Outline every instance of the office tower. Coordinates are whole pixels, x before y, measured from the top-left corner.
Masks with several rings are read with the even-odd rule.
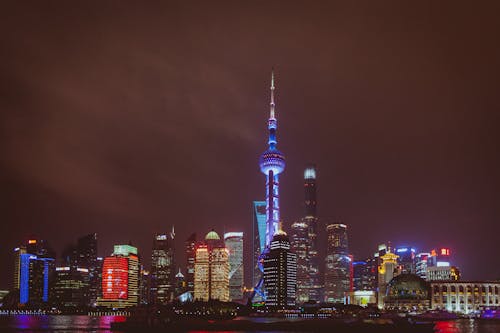
[[[253,269],[252,284],[253,286],[257,286],[262,277],[261,267],[259,267],[259,259],[266,246],[266,201],[253,201],[252,209],[253,211],[253,229],[253,261],[252,265]],[[253,300],[257,301],[256,299]]]
[[[89,307],[89,299],[88,295],[90,279],[89,274],[89,269],[81,267],[61,266],[55,268],[54,283],[52,287],[51,305],[60,310],[80,310]]]
[[[392,248],[388,247],[383,251],[386,253],[379,257],[378,278],[378,304],[379,308],[383,308],[388,284],[394,277],[400,274],[398,267],[398,260],[399,256],[392,252]]]
[[[331,224],[326,227],[327,233],[327,254],[325,262],[325,301],[332,303],[346,303],[346,294],[352,290],[352,259],[348,253],[348,249],[347,226],[344,224]]]
[[[229,253],[229,291],[230,295],[229,297],[231,301],[243,299],[244,277],[243,250],[243,232],[229,232],[224,234],[224,238],[225,246]]]
[[[139,304],[142,305],[146,305],[151,304],[151,275],[149,271],[145,270],[143,266],[141,265],[140,269],[139,288]]]
[[[19,294],[20,304],[26,304],[31,307],[38,308],[48,307],[50,287],[52,283],[55,269],[55,254],[46,241],[42,240],[33,239],[29,240],[26,246],[22,246],[15,250],[16,255],[14,264],[16,270],[14,273],[14,282],[19,284]]]
[[[87,301],[89,306],[95,307],[97,302],[97,298],[99,294],[100,287],[99,268],[99,264],[97,260],[97,233],[93,233],[82,237],[77,240],[76,251],[77,255],[76,262],[76,266],[82,269],[88,269],[88,282]]]
[[[174,270],[174,250],[172,233],[169,235],[166,233],[155,235],[152,252],[151,271],[151,298],[150,300],[152,304],[161,304],[163,305],[169,303],[173,298],[173,279],[175,271]]]
[[[290,243],[287,234],[279,228],[274,236],[270,245],[270,249],[264,259],[264,282],[266,298],[265,301],[266,306],[277,309],[283,309],[288,307],[292,307],[296,305],[296,286],[297,266],[296,255],[290,251]]]
[[[417,275],[422,278],[422,279],[427,280],[427,262],[430,255],[430,253],[426,253],[425,252],[421,253],[416,254],[416,275]]]
[[[98,299],[98,305],[110,308],[124,308],[137,305],[139,294],[139,274],[140,266],[137,248],[130,245],[115,245],[113,254],[105,258],[103,262],[102,275],[102,297]]]
[[[194,293],[194,277],[195,267],[196,245],[196,233],[192,233],[189,237],[185,242],[186,260],[187,260],[186,265],[186,274],[185,276],[187,293],[188,292]]]
[[[450,260],[451,254],[450,249],[446,248],[441,248],[437,250],[435,249],[431,251],[430,256],[428,256],[427,265],[427,267],[431,267],[440,266],[438,267],[450,266]]]
[[[217,233],[212,230],[206,236],[204,241],[196,246],[196,250],[194,276],[194,299],[205,301],[212,300],[229,301],[229,256],[228,251]]]
[[[354,261],[352,265],[353,267],[353,291],[375,291],[377,288],[377,264],[375,258],[369,258],[362,261]]]
[[[178,297],[185,292],[186,286],[185,277],[182,273],[180,267],[178,271],[178,272],[175,276],[175,284],[174,295],[176,298]]]
[[[285,168],[285,156],[276,148],[277,142],[276,132],[277,130],[277,120],[275,116],[274,85],[274,72],[271,73],[271,91],[270,114],[268,121],[268,148],[265,152],[261,154],[259,161],[260,170],[266,177],[266,237],[265,248],[262,253],[260,259],[264,258],[269,249],[272,238],[278,229],[278,224],[280,220],[279,185],[279,174],[283,172]],[[257,294],[261,297],[265,297],[263,290],[263,280],[262,278],[254,289]],[[264,267],[260,267],[262,273]]]
[[[398,261],[399,266],[400,264],[400,269],[402,274],[415,274],[416,272],[416,257],[415,253],[416,251],[414,248],[410,247],[397,247],[395,252],[399,256]]]
[[[300,221],[294,222],[291,227],[291,251],[296,254],[297,268],[297,273],[296,280],[297,284],[296,301],[300,304],[309,301],[310,277],[309,259],[308,255],[309,251],[309,226],[303,219]]]
[[[14,250],[14,260],[13,285],[13,289],[15,290],[19,290],[20,288],[20,281],[21,261],[21,255],[27,253],[26,247],[27,246],[24,245],[17,247]]]

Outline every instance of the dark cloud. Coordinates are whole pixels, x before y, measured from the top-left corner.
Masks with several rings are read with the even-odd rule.
[[[500,75],[499,25],[493,2],[463,6],[456,3],[400,4],[301,3],[175,3],[150,4],[45,2],[41,3],[17,3],[2,11],[0,69],[2,222],[0,259],[3,268],[11,265],[10,250],[33,233],[47,239],[59,250],[82,234],[98,231],[101,256],[110,253],[113,243],[134,241],[147,259],[153,233],[176,226],[179,252],[185,239],[193,229],[203,235],[210,229],[251,231],[251,200],[263,198],[265,182],[257,167],[258,156],[265,148],[265,129],[269,98],[269,74],[271,66],[276,66],[280,149],[287,155],[287,169],[282,178],[282,210],[287,225],[302,214],[301,172],[306,162],[314,161],[319,167],[319,208],[323,223],[341,220],[349,225],[351,250],[358,258],[370,255],[378,243],[390,240],[397,244],[410,244],[424,250],[441,245],[452,247],[465,278],[500,278],[496,241],[499,230],[498,122]],[[0,278],[4,288],[11,280],[6,274]]]

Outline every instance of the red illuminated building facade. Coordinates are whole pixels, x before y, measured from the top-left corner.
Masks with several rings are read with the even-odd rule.
[[[138,305],[139,281],[139,270],[140,266],[137,252],[137,248],[130,245],[115,245],[113,254],[104,259],[102,273],[102,296],[98,301],[98,306],[110,308],[123,308]]]

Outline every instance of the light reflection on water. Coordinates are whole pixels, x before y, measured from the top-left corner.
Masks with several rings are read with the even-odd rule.
[[[0,332],[12,332],[35,333],[46,332],[69,333],[87,333],[92,332],[107,333],[111,333],[110,326],[111,322],[116,321],[124,321],[126,317],[112,316],[93,317],[85,316],[40,316],[19,315],[15,316],[0,316]],[[437,333],[500,333],[500,321],[455,320],[457,321],[447,321],[437,322],[435,328]],[[192,331],[189,333],[201,333],[201,331]],[[228,330],[223,333],[231,333]],[[213,333],[222,333],[220,332],[210,332]],[[283,332],[273,332],[277,333]]]

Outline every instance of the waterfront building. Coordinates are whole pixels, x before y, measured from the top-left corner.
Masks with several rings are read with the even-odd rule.
[[[395,277],[400,274],[398,263],[398,254],[392,253],[392,249],[390,247],[386,247],[386,248],[382,250],[384,254],[379,256],[378,277],[378,296],[377,294],[378,307],[382,309],[384,307],[384,303],[387,290],[388,283]]]
[[[375,291],[377,287],[377,266],[375,258],[369,258],[363,261],[355,261],[352,263],[353,269],[353,291]]]
[[[478,314],[483,310],[500,307],[500,281],[440,281],[440,282],[430,282],[431,298],[431,308],[434,310],[445,310],[451,312],[455,312],[468,315],[473,314]]]
[[[84,269],[88,269],[88,285],[86,293],[87,306],[95,307],[97,303],[97,299],[100,291],[100,283],[101,281],[99,276],[100,264],[97,259],[97,233],[92,233],[79,238],[78,237],[76,248],[76,268]],[[82,277],[81,273],[76,275]]]
[[[253,261],[252,265],[253,269],[252,283],[253,287],[258,285],[262,277],[261,264],[259,264],[259,259],[261,255],[266,247],[266,201],[253,201],[252,207],[253,215],[252,228],[253,236]],[[261,301],[260,295],[257,294],[253,302]]]
[[[384,309],[405,312],[413,311],[422,312],[428,310],[430,307],[430,294],[429,285],[426,281],[415,274],[402,273],[394,277],[387,285],[386,294],[384,298]]]
[[[433,282],[440,281],[456,281],[460,280],[460,272],[458,268],[454,266],[433,266],[431,267],[427,267],[427,271],[426,275],[427,277],[427,281]]]
[[[291,227],[291,251],[296,254],[297,260],[297,294],[296,292],[297,299],[297,303],[301,304],[309,301],[309,291],[311,284],[310,282],[308,253],[309,249],[309,226],[305,221],[301,220],[293,223]]]
[[[417,275],[425,280],[427,280],[427,262],[430,255],[430,253],[426,252],[421,252],[423,253],[418,253],[416,256],[416,273]]]
[[[296,278],[297,272],[296,255],[290,251],[290,243],[287,235],[283,230],[279,229],[274,236],[270,245],[270,249],[264,259],[264,271],[265,301],[266,306],[275,309],[284,309],[288,307],[294,307],[296,304]]]
[[[84,309],[89,307],[89,288],[90,282],[89,269],[81,267],[63,266],[55,267],[54,283],[52,287],[51,305],[59,310],[70,309],[74,310],[79,309]]]
[[[214,300],[225,301],[229,301],[229,254],[227,249],[217,233],[212,230],[206,236],[204,242],[197,244],[196,249],[194,276],[194,299],[204,301]]]
[[[396,247],[395,252],[398,256],[398,263],[400,267],[400,270],[402,274],[415,274],[416,272],[416,262],[415,264],[416,251],[414,248],[410,247]]]
[[[124,308],[138,305],[139,294],[140,265],[137,248],[130,245],[115,245],[113,254],[105,258],[103,262],[102,275],[102,296],[98,300],[98,306],[110,308]]]
[[[347,226],[344,224],[331,224],[326,227],[327,235],[327,255],[325,261],[325,281],[324,298],[325,302],[334,303],[346,303],[348,294],[352,289],[352,258],[348,253],[348,247]]]
[[[244,236],[243,232],[229,232],[224,234],[224,238],[225,246],[229,253],[229,297],[230,301],[241,300],[243,299],[244,277],[243,249],[244,241],[243,236]]]
[[[275,88],[274,81],[274,71],[271,74],[271,85],[270,89],[271,93],[270,112],[268,122],[268,148],[265,152],[261,154],[259,161],[260,170],[266,177],[266,230],[265,247],[259,259],[259,263],[268,254],[271,241],[278,228],[278,224],[280,220],[279,180],[279,175],[285,170],[285,157],[277,148],[277,122],[275,110],[275,105],[274,92]],[[265,290],[263,277],[259,282],[254,289],[254,293],[258,294],[260,298],[265,297],[263,290]],[[259,267],[262,273],[264,267]]]
[[[55,252],[51,249],[46,241],[42,240],[33,239],[28,240],[26,245],[15,249],[14,271],[14,283],[19,284],[19,303],[34,308],[40,308],[47,307],[49,302],[50,285],[53,283],[53,279],[55,268]]]
[[[173,285],[174,265],[174,248],[173,244],[174,236],[173,230],[170,234],[166,233],[156,234],[154,238],[151,261],[151,287],[150,303],[155,304],[165,305],[173,300],[173,293],[174,289]]]
[[[196,241],[196,233],[192,233],[185,242],[186,264],[186,273],[185,277],[186,283],[186,292],[194,293],[194,276],[195,268],[196,246],[197,242]]]

